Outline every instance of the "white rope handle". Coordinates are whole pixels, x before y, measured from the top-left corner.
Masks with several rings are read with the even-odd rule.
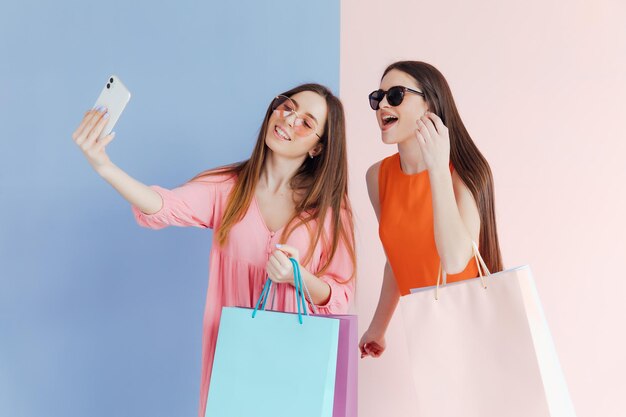
[[[484,261],[479,251],[478,246],[476,242],[472,241],[473,255],[474,260],[475,260],[483,288],[487,288],[486,280],[484,274],[488,276],[491,274]],[[443,275],[443,285],[445,286],[447,283],[447,273],[443,269],[440,261],[438,272],[437,282],[435,294],[435,299],[438,300],[439,298],[439,289],[441,281],[442,273]]]

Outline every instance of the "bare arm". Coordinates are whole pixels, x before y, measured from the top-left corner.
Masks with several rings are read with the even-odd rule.
[[[105,108],[101,110],[93,109],[86,113],[81,123],[72,135],[72,139],[79,147],[94,170],[125,198],[129,203],[137,207],[146,214],[152,214],[158,212],[163,204],[161,196],[155,191],[131,177],[121,169],[112,163],[106,152],[106,146],[113,140],[115,132],[101,139],[98,139],[108,120],[108,115]]]
[[[360,343],[361,357],[369,356],[378,357],[383,353],[386,347],[385,334],[392,317],[399,302],[400,294],[395,277],[387,260],[384,270],[382,287],[377,308],[368,329],[362,337]],[[379,186],[378,176],[380,167],[380,161],[368,169],[366,176],[369,197],[373,208],[379,221],[380,221],[380,209]]]
[[[144,214],[153,214],[159,212],[163,204],[161,195],[146,185],[138,181],[130,176],[120,168],[111,163],[111,164],[100,169],[98,173],[104,179],[124,198],[132,205],[138,207]]]
[[[377,308],[371,322],[368,330],[376,334],[384,335],[392,318],[399,301],[400,294],[395,277],[388,262],[387,261],[384,268],[383,281],[381,291]]]
[[[450,159],[450,141],[448,129],[437,115],[429,112],[417,121],[418,129],[415,134],[424,160],[428,168],[432,195],[435,242],[444,270],[452,274],[462,272],[465,268],[472,255],[472,241],[478,241],[480,226],[480,220],[478,208],[471,192],[455,172],[451,175],[449,167]]]
[[[480,226],[480,219],[478,209],[473,196],[470,191],[455,171],[451,176],[449,170],[441,172],[433,173],[430,177],[433,205],[434,229],[436,246],[442,262],[443,268],[447,273],[453,274],[462,272],[473,255],[472,241],[478,241]]]

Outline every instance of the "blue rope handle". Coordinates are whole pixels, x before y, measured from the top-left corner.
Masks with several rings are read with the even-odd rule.
[[[297,302],[298,312],[303,311],[308,316],[308,312],[306,308],[304,297],[303,287],[303,283],[299,266],[295,259],[289,258],[293,266],[294,280],[296,284],[297,299],[296,300]],[[301,316],[300,321],[302,324]]]
[[[261,309],[266,310],[266,309],[268,298],[273,287],[273,283],[272,281],[268,279],[266,282],[265,286],[267,289],[263,298]]]
[[[309,292],[302,278],[300,268],[298,263],[294,258],[290,258],[290,262],[292,263],[294,274],[294,281],[297,311],[299,323],[303,324],[302,315],[309,315],[306,303],[306,299],[305,290],[313,306],[313,302]],[[266,306],[272,287],[272,282],[268,276],[261,294],[256,304],[252,314],[252,318],[255,318],[259,308],[266,311]],[[273,309],[275,290],[272,294],[271,305]]]
[[[310,303],[314,314],[318,314],[318,311],[313,301],[307,286],[303,278],[302,279],[301,271],[299,265],[295,259],[291,259],[292,263],[294,267],[294,278],[297,274],[300,284],[300,297],[302,309],[307,313],[304,314],[309,316],[307,306],[307,298]]]
[[[303,278],[302,277],[300,268],[298,262],[294,259],[290,259],[294,268],[294,281],[298,282],[297,293],[299,296],[297,299],[298,307],[301,308],[305,315],[309,315],[307,307],[307,298],[311,305],[314,314],[318,314],[318,311],[313,301],[309,291]]]
[[[256,304],[252,314],[252,318],[256,318],[255,317],[259,309],[259,307],[263,310],[265,310],[265,307],[268,295],[272,286],[272,281],[269,279],[267,279],[261,294]]]
[[[308,315],[308,312],[305,306],[303,299],[304,295],[303,290],[303,284],[299,267],[297,262],[294,258],[289,258],[293,266],[294,281],[296,289],[296,301],[299,321],[301,325],[303,322],[302,315]]]

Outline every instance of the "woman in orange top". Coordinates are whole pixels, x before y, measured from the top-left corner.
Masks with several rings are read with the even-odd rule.
[[[470,137],[458,113],[449,87],[443,75],[431,65],[415,61],[401,61],[390,65],[384,72],[379,89],[370,94],[370,106],[375,110],[384,144],[397,144],[398,153],[374,164],[368,169],[366,177],[370,199],[379,221],[379,234],[387,257],[379,303],[371,323],[360,342],[361,356],[379,357],[385,349],[385,332],[401,296],[409,294],[412,288],[435,285],[440,265],[447,274],[449,282],[477,277],[478,271],[473,259],[472,241],[477,242],[488,268],[494,273],[503,269],[495,222],[493,181],[489,165]]]

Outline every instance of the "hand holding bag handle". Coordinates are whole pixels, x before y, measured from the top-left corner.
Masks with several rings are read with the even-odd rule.
[[[298,263],[294,258],[290,258],[294,271],[294,284],[295,288],[298,319],[301,325],[303,322],[302,315],[308,315],[308,310],[306,304],[306,300],[305,291],[316,315],[317,311],[311,297],[307,287],[302,278],[300,268]],[[255,318],[259,309],[266,310],[267,302],[271,292],[272,296],[271,303],[273,307],[275,288],[272,292],[273,282],[268,278],[265,283],[264,287],[252,313],[252,318]]]

